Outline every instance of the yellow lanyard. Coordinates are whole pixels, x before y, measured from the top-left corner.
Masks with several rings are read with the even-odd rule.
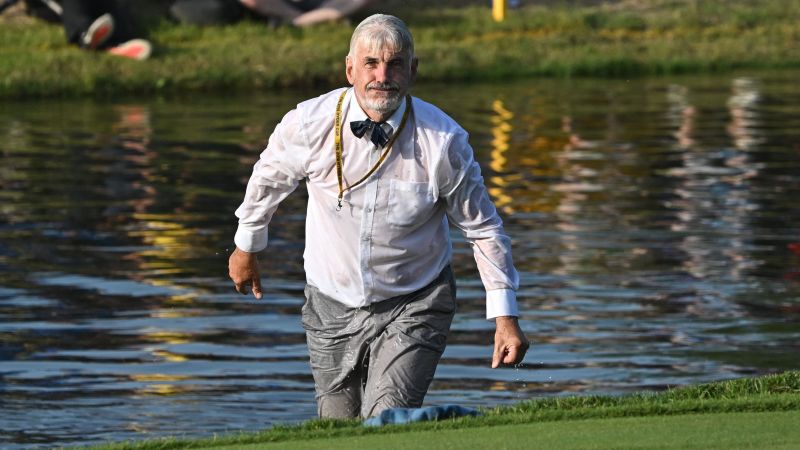
[[[406,108],[403,114],[400,125],[387,143],[383,152],[374,166],[360,179],[345,189],[343,185],[343,166],[342,121],[342,106],[347,90],[344,90],[340,96],[337,105],[334,124],[335,142],[336,164],[338,185],[339,191],[337,199],[337,211],[341,210],[344,192],[357,186],[370,177],[379,167],[386,158],[394,142],[403,130],[408,118],[411,107],[411,99],[410,95],[406,97]]]

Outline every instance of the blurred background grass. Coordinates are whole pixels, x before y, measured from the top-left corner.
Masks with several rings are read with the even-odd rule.
[[[492,21],[489,1],[384,1],[376,4],[347,21],[304,28],[271,25],[252,17],[228,26],[203,27],[173,23],[165,18],[168,1],[133,2],[132,8],[156,50],[147,62],[130,61],[101,53],[87,53],[67,44],[59,25],[7,14],[0,24],[0,97],[70,96],[168,92],[244,90],[301,87],[336,86],[344,84],[343,62],[354,23],[373,12],[387,12],[403,17],[414,33],[420,61],[420,79],[441,81],[498,80],[526,77],[613,77],[727,71],[739,68],[781,68],[800,67],[800,0],[715,0],[523,1],[520,8],[510,9],[506,20],[499,23]]]

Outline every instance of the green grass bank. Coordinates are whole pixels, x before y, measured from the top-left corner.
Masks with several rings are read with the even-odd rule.
[[[420,80],[452,81],[487,80],[528,77],[613,77],[727,71],[737,69],[800,68],[800,0],[611,0],[604,2],[585,0],[549,0],[523,1],[521,8],[510,10],[506,20],[496,24],[491,18],[489,1],[393,1],[379,2],[382,11],[396,14],[405,19],[415,36],[420,60]],[[66,44],[60,26],[42,22],[0,19],[0,98],[170,93],[208,91],[246,91],[343,85],[343,62],[353,25],[345,23],[327,24],[306,29],[271,27],[260,21],[247,20],[225,27],[201,27],[175,24],[164,20],[145,20],[146,30],[156,49],[151,60],[142,63],[99,53],[88,53]],[[356,20],[378,10],[374,8],[352,19]]]
[[[293,449],[298,448],[342,449],[365,448],[521,448],[772,448],[800,448],[800,371],[742,379],[681,388],[659,393],[646,393],[622,396],[579,396],[533,400],[515,405],[483,410],[484,416],[377,428],[364,427],[357,421],[313,420],[294,426],[277,426],[259,433],[234,434],[205,439],[166,439],[105,445],[91,448],[109,450],[136,449],[141,450],[199,448]]]
[[[250,449],[312,450],[395,449],[401,450],[464,449],[484,450],[489,449],[549,450],[556,449],[669,449],[796,449],[800,443],[800,430],[797,426],[798,412],[711,414],[701,416],[687,415],[652,418],[593,419],[505,426],[434,431],[411,431],[388,440],[385,436],[375,435],[317,440],[304,440],[263,444],[229,445],[214,448],[221,450]]]

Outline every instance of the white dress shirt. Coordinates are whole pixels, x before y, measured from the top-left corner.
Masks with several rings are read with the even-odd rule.
[[[342,88],[302,103],[285,115],[274,131],[253,170],[242,205],[235,212],[240,221],[235,237],[236,246],[247,252],[258,252],[267,247],[268,225],[280,202],[305,179],[308,192],[304,262],[307,282],[334,299],[351,307],[361,307],[396,296],[408,294],[426,286],[450,263],[452,252],[447,222],[459,228],[473,247],[478,269],[487,294],[487,318],[518,315],[515,291],[518,286],[518,274],[512,262],[510,241],[485,187],[465,130],[437,107],[415,98],[408,122],[394,143],[386,160],[370,178],[345,193],[342,209],[337,211],[338,185],[333,127],[336,106]],[[369,141],[370,133],[358,139],[350,130],[349,122],[367,118],[350,88],[342,106],[343,179],[346,186],[362,178],[374,165],[382,152]],[[387,121],[397,133],[406,104],[402,105]]]

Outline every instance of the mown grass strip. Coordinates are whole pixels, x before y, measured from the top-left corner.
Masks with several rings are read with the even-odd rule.
[[[492,22],[486,2],[469,2],[472,6],[455,6],[453,1],[433,6],[425,0],[381,2],[381,10],[403,16],[416,36],[421,80],[459,81],[476,80],[505,80],[511,77],[552,76],[558,77],[589,76],[613,77],[694,72],[718,72],[741,68],[800,68],[800,0],[665,0],[608,2],[530,2],[512,11],[503,23]],[[286,87],[330,87],[344,84],[343,63],[353,25],[329,24],[306,29],[284,27],[270,28],[260,22],[246,21],[225,27],[199,27],[154,21],[150,25],[150,36],[156,47],[153,59],[143,64],[99,53],[92,55],[65,44],[60,27],[41,23],[4,23],[0,27],[0,97],[87,95],[101,96],[122,93],[162,93],[182,91],[276,89]]]
[[[522,424],[511,426],[484,427],[431,431],[412,431],[391,436],[373,435],[241,445],[214,447],[219,450],[268,450],[272,449],[293,450],[345,450],[374,448],[411,450],[446,449],[462,450],[505,449],[531,450],[536,449],[663,449],[795,449],[800,447],[800,429],[797,425],[798,412],[783,412],[692,415],[579,420]]]
[[[578,420],[639,417],[672,416],[691,414],[756,413],[762,412],[800,411],[800,372],[788,372],[764,377],[741,379],[670,390],[662,393],[650,393],[620,396],[579,396],[535,400],[510,406],[485,409],[482,417],[374,428],[364,427],[357,421],[314,420],[291,426],[277,426],[261,432],[233,434],[205,439],[167,439],[139,442],[111,444],[97,448],[108,449],[162,449],[199,448],[224,445],[237,446],[262,443],[399,433],[427,431],[439,431],[478,427],[489,427]]]

